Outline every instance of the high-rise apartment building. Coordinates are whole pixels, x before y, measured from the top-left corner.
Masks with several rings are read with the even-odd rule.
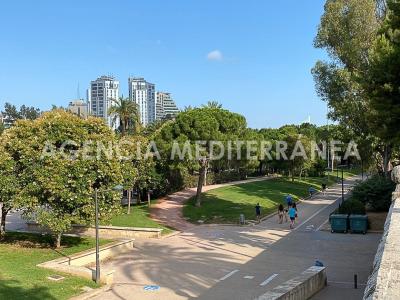
[[[156,104],[155,85],[144,80],[144,78],[132,77],[128,79],[129,91],[129,99],[134,102],[138,105],[140,118],[141,123],[145,126],[150,123],[154,122],[156,119]]]
[[[110,127],[116,128],[120,124],[112,124],[112,116],[109,116],[108,111],[110,107],[114,105],[114,99],[118,99],[119,93],[119,81],[111,76],[102,76],[91,82],[90,89],[88,92],[88,106],[90,115],[103,118]]]
[[[169,97],[169,93],[168,93],[157,91],[156,96],[156,120],[160,120],[164,119],[164,102],[167,97]]]
[[[164,92],[157,92],[157,106],[159,102],[162,103],[158,106],[160,107],[160,110],[157,115],[161,117],[157,120],[167,119],[171,119],[175,118],[179,111],[173,99],[172,98],[170,93]]]

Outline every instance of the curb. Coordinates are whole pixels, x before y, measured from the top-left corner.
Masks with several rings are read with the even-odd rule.
[[[111,285],[106,285],[106,286],[94,289],[83,293],[79,295],[73,297],[68,300],[84,300],[92,298],[98,295],[111,289]]]

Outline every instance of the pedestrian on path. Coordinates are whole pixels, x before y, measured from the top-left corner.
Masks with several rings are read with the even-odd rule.
[[[287,194],[285,198],[287,205],[287,209],[289,210],[292,205],[293,201],[292,196],[289,194]]]
[[[295,218],[295,220],[298,216],[297,212],[298,212],[297,206],[296,202],[293,202],[292,206],[295,210],[296,211]]]
[[[287,217],[286,212],[283,205],[281,204],[279,204],[278,209],[279,224],[282,224],[283,222],[283,218],[285,218],[285,222],[288,222],[288,218]]]
[[[296,215],[296,210],[293,206],[291,207],[290,207],[288,212],[290,220],[290,229],[293,229],[294,227]]]
[[[312,196],[318,191],[313,187],[309,187],[309,197],[312,198]]]
[[[326,194],[327,184],[326,183],[322,183],[322,194],[325,195]]]
[[[260,223],[261,209],[261,207],[259,203],[257,203],[257,205],[255,207],[256,213],[256,217],[257,223]]]

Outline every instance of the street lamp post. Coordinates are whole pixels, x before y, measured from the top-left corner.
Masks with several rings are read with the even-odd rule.
[[[342,196],[342,201],[341,201],[343,205],[344,199],[344,175],[343,171],[344,167],[348,166],[346,165],[338,165],[337,168],[338,168],[337,171],[338,172],[340,167],[341,171],[341,184],[342,194],[341,192]]]
[[[98,195],[99,191],[97,187],[94,192],[95,196],[95,230],[96,250],[96,263],[95,276],[95,280],[96,284],[100,284],[100,269],[99,248],[99,214],[98,199]],[[118,185],[114,187],[114,188],[102,191],[102,192],[106,192],[114,190],[115,191],[122,191],[123,189],[122,185]]]
[[[95,226],[96,254],[96,267],[95,280],[96,284],[99,284],[100,278],[100,272],[99,253],[99,226],[98,213],[99,215],[98,208],[98,190],[96,187],[95,192]]]
[[[341,170],[341,178],[342,192],[342,205],[344,201],[344,184],[343,171],[343,167]]]

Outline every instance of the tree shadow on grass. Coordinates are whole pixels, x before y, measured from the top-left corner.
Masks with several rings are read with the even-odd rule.
[[[50,249],[54,249],[54,239],[51,235],[47,234],[36,233],[14,232],[7,232],[5,236],[1,240],[0,238],[0,243],[14,245],[18,245],[25,248]],[[89,240],[79,237],[63,236],[62,241],[62,248],[67,248],[74,247],[80,245],[89,245]]]
[[[31,287],[33,288],[25,287],[21,287],[22,282],[15,280],[6,280],[0,278],[0,299],[15,300],[21,300],[25,299],[34,300],[44,300],[42,299],[51,300],[56,300],[56,298],[50,294],[47,287]]]

